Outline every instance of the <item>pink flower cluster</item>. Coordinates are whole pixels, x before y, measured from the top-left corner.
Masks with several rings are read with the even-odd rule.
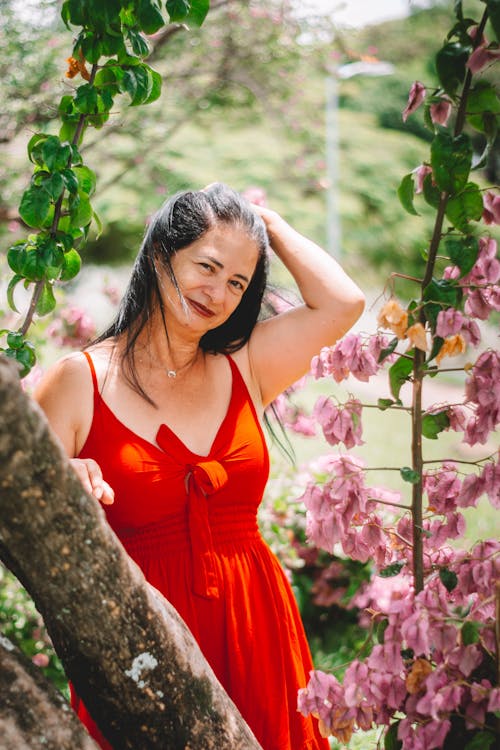
[[[467,401],[475,405],[475,415],[468,420],[465,431],[464,442],[472,446],[478,443],[485,444],[490,433],[500,423],[500,352],[488,350],[481,354],[474,366],[470,375],[466,381],[465,390]]]
[[[51,324],[48,329],[48,335],[56,341],[59,346],[63,346],[75,348],[80,348],[88,344],[96,336],[96,330],[94,322],[90,316],[82,309],[73,305],[62,309],[59,315]]]
[[[321,395],[317,400],[313,410],[313,416],[321,426],[325,438],[330,445],[338,445],[341,441],[349,450],[356,445],[363,445],[361,419],[362,405],[359,400],[351,398],[342,406],[336,406],[332,399]]]
[[[435,572],[428,577],[424,591],[414,596],[410,576],[400,573],[388,589],[381,589],[381,579],[375,578],[358,598],[358,604],[364,602],[372,619],[377,623],[385,622],[383,637],[364,662],[356,660],[347,668],[342,685],[334,676],[318,671],[312,672],[308,686],[299,692],[298,708],[304,714],[312,713],[318,717],[323,734],[331,734],[346,744],[357,727],[366,731],[373,723],[389,726],[399,713],[405,715],[398,725],[397,735],[403,750],[429,750],[442,747],[451,726],[451,718],[458,713],[464,716],[466,729],[473,729],[485,722],[500,705],[500,688],[494,687],[488,675],[494,664],[491,655],[495,651],[494,612],[491,592],[500,573],[500,542],[488,541],[475,546],[469,555],[458,552],[448,570],[456,576],[456,585],[450,593]]]
[[[346,336],[334,346],[322,348],[320,354],[314,357],[311,363],[311,371],[316,379],[328,376],[332,376],[337,383],[352,375],[360,381],[367,382],[369,378],[377,373],[384,363],[379,364],[378,359],[382,351],[387,347],[389,340],[385,334],[378,334],[368,338],[352,333]],[[392,355],[383,362],[393,361]]]
[[[328,468],[332,475],[321,487],[316,481],[309,482],[303,495],[300,499],[306,506],[306,530],[308,539],[317,546],[331,553],[335,545],[340,542],[344,552],[348,557],[365,562],[373,557],[378,566],[384,567],[393,559],[393,551],[382,518],[375,513],[376,501],[395,503],[400,500],[399,494],[377,487],[370,488],[365,486],[362,461],[352,456],[331,456],[328,462]]]
[[[481,335],[479,327],[475,320],[465,316],[458,310],[452,307],[438,313],[436,328],[436,335],[440,337],[445,338],[459,334],[463,337],[465,341],[473,346],[477,346],[481,340]]]
[[[479,241],[479,250],[476,262],[471,270],[464,278],[460,279],[459,283],[463,290],[466,299],[465,306],[465,312],[470,316],[486,321],[493,310],[500,311],[500,287],[498,283],[500,279],[500,261],[497,256],[497,242],[493,238],[481,237]],[[444,272],[444,278],[450,279],[459,278],[459,269],[455,266],[448,266]]]
[[[463,481],[459,478],[457,466],[451,462],[445,463],[438,469],[424,473],[424,489],[428,496],[429,510],[434,513],[442,515],[448,518],[453,517],[459,508],[476,507],[478,500],[483,494],[487,495],[492,505],[496,508],[500,507],[500,451],[496,459],[487,461],[480,472],[468,474]]]

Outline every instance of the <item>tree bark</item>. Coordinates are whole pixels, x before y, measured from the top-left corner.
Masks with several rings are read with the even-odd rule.
[[[61,694],[45,677],[39,668],[30,663],[8,639],[0,634],[0,750],[90,750],[98,750],[98,747],[88,734]]]
[[[129,557],[107,523],[101,506],[84,491],[58,442],[52,436],[41,409],[21,391],[14,365],[0,356],[0,557],[27,589],[43,617],[53,643],[68,676],[103,733],[116,750],[258,750],[260,746],[216,678],[182,619],[158,591],[147,584],[141,571]]]

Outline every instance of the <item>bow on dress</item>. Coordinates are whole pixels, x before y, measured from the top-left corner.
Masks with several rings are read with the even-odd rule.
[[[219,591],[216,570],[216,561],[209,519],[209,496],[223,487],[227,481],[227,473],[221,463],[215,460],[209,460],[191,464],[186,467],[185,483],[188,503],[187,509],[192,559],[193,577],[193,593],[206,598],[219,598]]]

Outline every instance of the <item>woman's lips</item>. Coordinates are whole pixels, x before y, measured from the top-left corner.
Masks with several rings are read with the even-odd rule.
[[[208,318],[214,317],[215,313],[203,305],[189,298],[188,297],[188,302],[195,312],[203,317]]]

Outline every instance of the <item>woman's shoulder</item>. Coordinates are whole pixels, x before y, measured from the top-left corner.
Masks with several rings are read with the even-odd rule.
[[[67,391],[74,394],[76,392],[80,393],[90,390],[92,383],[92,369],[87,357],[84,352],[71,352],[54,362],[46,371],[40,382],[35,390],[34,395],[37,400],[45,393],[57,389],[59,398]],[[92,365],[97,373],[105,366],[106,351],[109,362],[109,347],[98,344],[86,350],[90,355]]]

